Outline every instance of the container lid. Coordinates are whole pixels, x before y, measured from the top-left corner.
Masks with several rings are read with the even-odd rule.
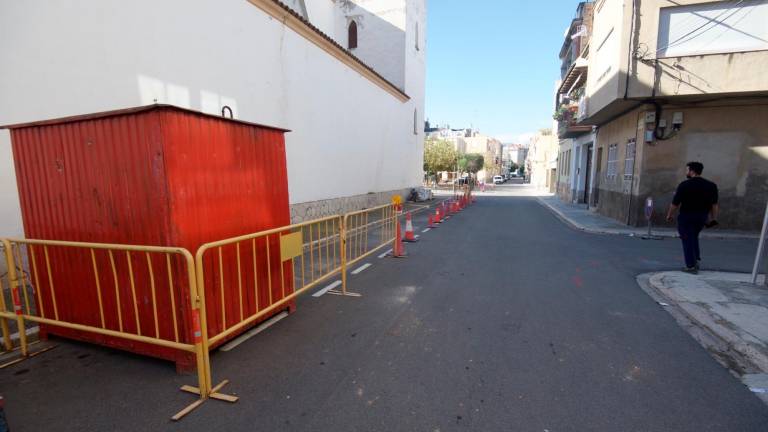
[[[290,130],[282,128],[244,121],[206,113],[190,109],[168,104],[153,104],[149,105],[95,113],[57,118],[30,122],[5,125],[0,126],[0,129],[16,129],[40,126],[54,125],[94,119],[132,114],[165,109],[179,111],[219,120],[238,123],[246,125],[275,130],[283,132],[290,132]]]

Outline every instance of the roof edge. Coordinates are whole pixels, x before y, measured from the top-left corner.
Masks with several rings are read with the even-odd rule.
[[[395,97],[401,102],[406,102],[410,100],[410,96],[357,57],[292,9],[278,0],[246,0],[250,3],[262,10],[269,15],[328,53]]]
[[[140,106],[92,113],[61,117],[50,119],[28,122],[4,125],[0,125],[0,129],[7,129],[11,130],[32,127],[53,125],[81,121],[92,120],[110,117],[146,112],[165,109],[179,111],[210,118],[251,126],[269,129],[284,132],[291,132],[291,130],[252,122],[220,116],[173,105],[169,104],[152,104]]]

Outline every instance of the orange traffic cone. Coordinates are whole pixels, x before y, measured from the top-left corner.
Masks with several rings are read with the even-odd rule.
[[[435,226],[433,224],[433,218],[431,214],[428,214],[428,228],[431,229],[435,228]]]
[[[440,224],[442,223],[441,218],[441,208],[440,206],[436,206],[435,213],[435,217],[434,221],[436,224]]]
[[[418,240],[415,235],[413,227],[412,220],[411,212],[410,211],[406,213],[406,219],[405,238],[402,240],[405,242],[417,242]]]
[[[402,258],[406,257],[405,247],[402,240],[401,229],[399,219],[396,218],[395,229],[396,230],[395,237],[395,243],[393,247],[392,257],[397,258]]]

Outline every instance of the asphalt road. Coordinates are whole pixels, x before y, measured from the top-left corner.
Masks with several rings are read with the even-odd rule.
[[[570,229],[531,197],[481,197],[476,204],[408,246],[408,259],[370,258],[371,267],[350,279],[350,289],[364,295],[360,298],[304,296],[295,314],[229,352],[212,355],[214,378],[233,381],[224,389],[242,397],[236,405],[211,400],[177,424],[167,418],[194,398],[175,390],[179,384],[193,384],[195,378],[174,375],[172,365],[96,347],[65,342],[52,351],[0,372],[0,388],[13,431],[66,430],[301,431],[763,431],[768,430],[768,408],[692,339],[674,320],[639,288],[634,278],[640,273],[681,267],[678,240],[648,241],[627,237],[590,235]],[[748,271],[755,242],[740,240],[703,240],[704,268]],[[415,225],[424,228],[421,216]]]

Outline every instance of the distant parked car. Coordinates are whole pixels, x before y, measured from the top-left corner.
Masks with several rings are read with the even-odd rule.
[[[512,178],[516,178],[518,177],[518,173],[517,172],[513,172],[512,174],[511,172],[511,176]]]
[[[504,180],[502,176],[498,175],[497,175],[493,177],[493,183],[496,184],[500,184],[504,183]]]

